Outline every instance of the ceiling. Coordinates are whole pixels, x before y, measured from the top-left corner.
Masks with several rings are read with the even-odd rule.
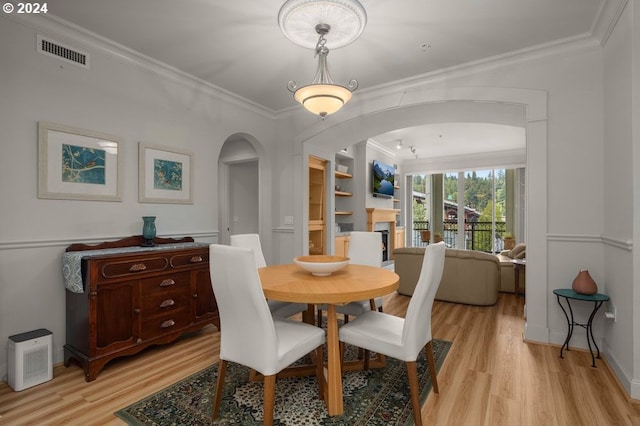
[[[224,89],[274,112],[299,107],[286,87],[290,79],[303,85],[312,81],[317,63],[313,51],[293,44],[280,32],[277,22],[278,10],[285,0],[134,0],[49,0],[49,13],[113,41]],[[368,17],[367,25],[359,39],[348,46],[329,51],[328,61],[334,82],[346,85],[351,78],[358,79],[360,92],[419,75],[562,40],[589,35],[593,30],[603,0],[361,0]],[[419,139],[440,143],[460,138],[445,126],[413,129],[413,134],[430,135]],[[397,138],[412,139],[411,131],[407,129],[375,140],[393,147]],[[502,138],[490,137],[488,144],[501,143]],[[399,158],[415,158],[408,149]],[[494,129],[511,135],[510,129]],[[331,47],[331,33],[326,46]]]

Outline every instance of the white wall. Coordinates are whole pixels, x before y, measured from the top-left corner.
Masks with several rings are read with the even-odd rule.
[[[604,152],[605,188],[605,206],[610,206],[605,213],[603,234],[604,240],[604,277],[605,289],[611,298],[611,307],[615,306],[617,317],[616,323],[610,322],[605,326],[607,358],[625,387],[629,389],[632,397],[638,399],[640,395],[640,385],[637,378],[640,371],[639,332],[637,328],[638,310],[638,280],[634,278],[634,257],[639,258],[632,244],[639,231],[639,221],[636,208],[640,203],[640,190],[638,178],[639,158],[637,133],[634,146],[634,115],[637,122],[638,109],[634,109],[632,102],[634,91],[637,97],[639,83],[638,70],[633,68],[634,55],[638,61],[637,44],[634,52],[633,29],[638,23],[638,7],[634,18],[634,2],[629,2],[604,46],[604,139],[606,143]]]
[[[456,121],[455,111],[468,100],[477,103],[498,121],[500,105],[512,103],[525,105],[526,116],[520,118],[527,130],[527,192],[529,199],[527,223],[528,260],[532,267],[527,269],[527,295],[528,315],[526,333],[528,339],[541,342],[561,344],[566,334],[566,323],[552,293],[554,288],[569,287],[574,277],[581,268],[587,267],[600,283],[604,274],[601,237],[604,219],[604,180],[602,154],[604,149],[602,107],[603,102],[602,71],[603,56],[600,44],[588,39],[559,46],[548,50],[479,65],[467,70],[459,69],[381,92],[360,93],[337,115],[306,128],[295,135],[297,144],[330,147],[336,151],[346,144],[354,143],[383,132],[423,122]],[[595,336],[601,344],[603,337],[603,321],[599,316],[595,322]],[[586,338],[576,333],[571,345],[586,347]],[[586,307],[576,307],[577,315],[588,313]]]
[[[65,247],[74,242],[97,242],[141,233],[143,215],[157,215],[158,236],[193,236],[201,242],[216,242],[218,217],[217,158],[223,143],[229,136],[237,133],[250,134],[267,149],[273,151],[275,124],[271,115],[229,97],[224,98],[213,89],[119,51],[115,48],[45,20],[15,21],[0,14],[0,143],[4,151],[0,158],[0,298],[0,378],[6,376],[7,336],[39,328],[47,328],[54,333],[54,362],[62,361],[62,347],[65,342],[65,296],[61,270],[61,256]],[[122,202],[48,200],[37,198],[38,156],[38,121],[47,121],[116,135],[122,138],[124,193]],[[139,141],[189,150],[193,153],[194,183],[194,205],[148,204],[138,203],[138,145]],[[41,32],[59,42],[91,53],[91,69],[86,70],[36,52],[36,34]],[[271,211],[266,213],[270,224]]]

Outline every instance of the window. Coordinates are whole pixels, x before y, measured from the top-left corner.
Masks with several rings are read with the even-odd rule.
[[[421,202],[420,197],[416,198],[416,188],[431,180],[429,175],[414,176],[414,245],[424,245],[424,241],[420,240],[416,232],[424,228],[424,222],[428,223],[426,227],[436,234],[440,234],[448,246],[454,248],[463,248],[488,252],[500,252],[503,247],[502,237],[507,230],[507,208],[514,208],[507,203],[507,169],[486,169],[479,170],[452,171],[442,174],[442,192],[441,201],[437,198],[438,190],[433,192],[434,208],[442,211],[441,225],[434,221],[435,216],[426,214],[417,221],[416,211],[422,213],[428,211],[416,206]],[[426,188],[420,194],[431,193]],[[434,225],[428,228],[429,221]]]

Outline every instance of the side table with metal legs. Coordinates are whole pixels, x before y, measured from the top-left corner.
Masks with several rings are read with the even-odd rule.
[[[599,293],[588,295],[577,293],[570,289],[557,289],[552,291],[556,295],[558,303],[564,313],[568,326],[568,331],[567,336],[560,350],[560,358],[564,358],[562,353],[565,349],[569,352],[569,343],[573,334],[574,326],[583,327],[586,331],[587,342],[592,358],[592,367],[596,368],[595,358],[600,359],[600,351],[593,336],[592,323],[596,313],[605,301],[609,301],[609,296]],[[585,301],[594,303],[594,307],[588,319],[587,324],[575,322],[570,300],[574,300]],[[565,308],[561,302],[561,298],[565,300],[569,313]],[[595,346],[597,356],[594,356],[592,345]]]

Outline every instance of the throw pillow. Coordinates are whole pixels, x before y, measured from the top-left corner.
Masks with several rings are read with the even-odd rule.
[[[519,253],[518,254],[515,258],[516,259],[525,259],[526,257],[526,250],[524,250]]]
[[[517,256],[526,249],[526,245],[523,243],[521,243],[517,245],[511,250],[510,257],[516,259],[514,258],[518,258]]]

